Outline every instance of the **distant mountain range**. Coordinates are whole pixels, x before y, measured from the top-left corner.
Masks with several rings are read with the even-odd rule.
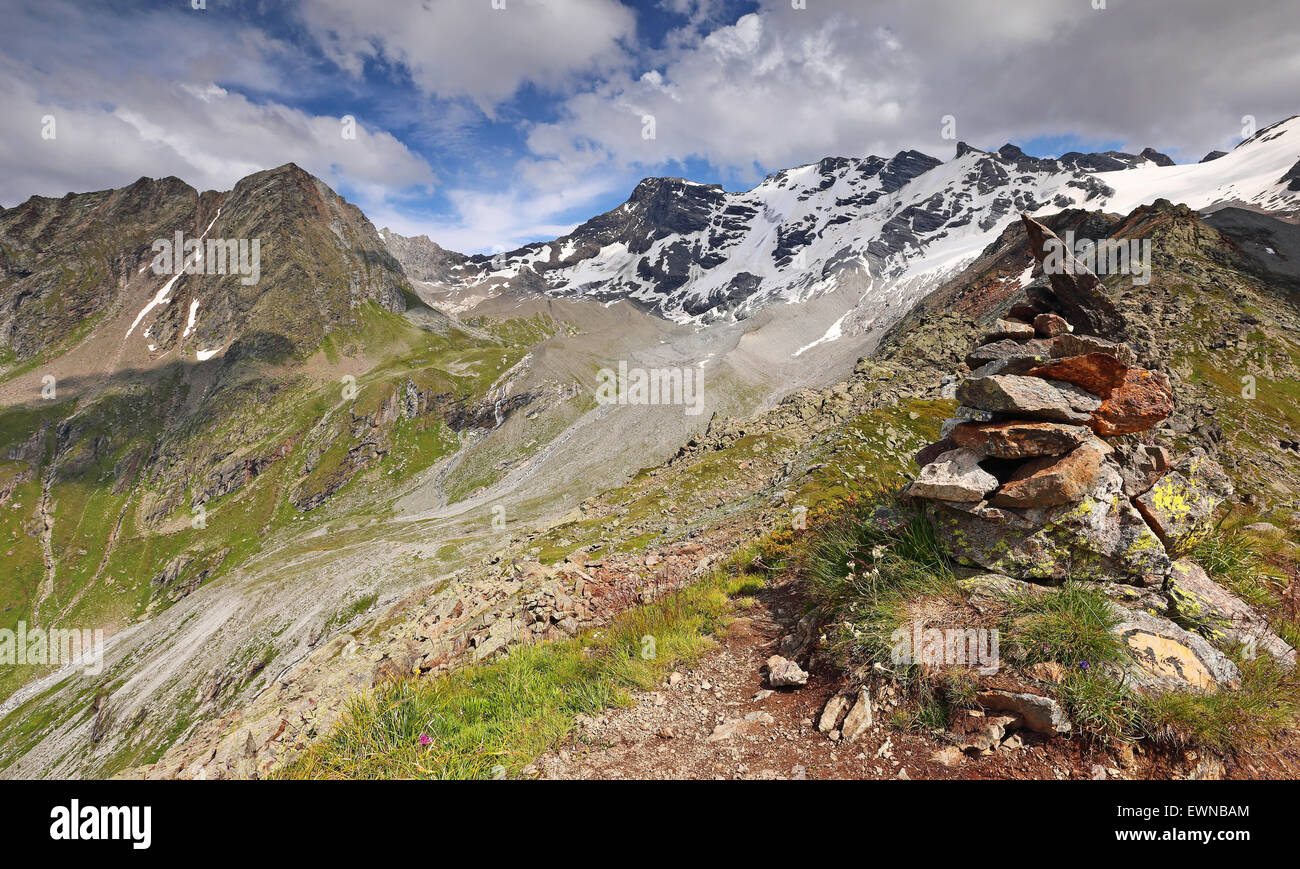
[[[446,290],[550,294],[606,301],[627,298],[673,320],[744,318],[770,302],[800,301],[833,290],[843,272],[856,271],[872,279],[860,306],[868,310],[886,307],[899,314],[941,275],[974,258],[1018,212],[1051,213],[1072,207],[1126,213],[1160,197],[1199,209],[1236,205],[1294,214],[1300,211],[1300,118],[1290,118],[1259,131],[1229,153],[1211,152],[1201,163],[1181,166],[1149,147],[1140,154],[1070,152],[1055,159],[1033,158],[1012,144],[989,153],[959,142],[955,157],[946,163],[914,150],[891,157],[833,157],[771,175],[751,191],[736,193],[678,178],[650,178],[641,182],[622,206],[585,222],[567,235],[495,256],[466,256],[446,251],[424,238],[407,239],[385,230],[381,233],[411,275]]]

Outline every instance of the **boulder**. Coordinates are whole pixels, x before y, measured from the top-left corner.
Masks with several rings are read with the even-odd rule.
[[[1030,370],[1029,375],[1073,384],[1103,399],[1109,398],[1114,390],[1125,382],[1128,367],[1110,355],[1103,353],[1091,353],[1083,355],[1056,359]]]
[[[988,504],[931,502],[926,506],[946,550],[958,563],[1025,579],[1115,581],[1144,586],[1159,585],[1169,568],[1169,557],[1157,536],[1122,492],[1122,481],[1116,468],[1110,462],[1104,462],[1094,489],[1077,502],[1053,507],[1024,509],[999,507]]]
[[[1051,422],[1012,422],[967,423],[956,426],[949,435],[950,442],[982,455],[1005,459],[1016,459],[1064,455],[1092,437],[1092,431],[1084,426],[1075,426]]]
[[[982,457],[969,450],[959,448],[942,454],[933,462],[921,469],[917,479],[907,488],[907,494],[913,497],[961,502],[977,502],[998,487],[998,479],[978,465]]]
[[[1199,565],[1188,559],[1181,559],[1173,563],[1167,586],[1171,614],[1176,621],[1222,647],[1240,649],[1248,659],[1260,651],[1266,652],[1280,663],[1288,667],[1295,667],[1297,653],[1270,628],[1268,621],[1243,601],[1213,581]]]
[[[1153,427],[1170,415],[1174,409],[1173,393],[1167,376],[1161,373],[1138,368],[1127,369],[1124,381],[1109,394],[1094,414],[1092,425],[1098,434],[1108,436],[1145,431]]]
[[[1240,530],[1258,539],[1274,542],[1284,540],[1286,536],[1286,530],[1267,522],[1256,522],[1245,526]]]
[[[769,684],[772,688],[791,687],[801,687],[807,684],[809,674],[800,668],[798,664],[783,657],[775,655],[769,658],[767,662]]]
[[[859,689],[856,701],[844,720],[841,729],[841,737],[843,742],[854,742],[873,725],[873,709],[868,690],[864,687]]]
[[[1209,521],[1218,505],[1233,493],[1233,486],[1222,468],[1198,447],[1144,493],[1134,499],[1134,503],[1170,552],[1180,554],[1190,550],[1209,529]]]
[[[1116,610],[1124,617],[1114,630],[1125,641],[1132,660],[1127,673],[1138,687],[1155,691],[1180,690],[1216,691],[1219,687],[1237,685],[1240,679],[1240,672],[1234,663],[1202,637],[1180,627],[1170,620],[1142,611]]]
[[[1130,497],[1134,497],[1148,491],[1152,485],[1171,469],[1171,460],[1168,450],[1159,446],[1139,444],[1135,446],[1123,446],[1116,448],[1114,455],[1119,466],[1124,485],[1124,493]]]
[[[984,344],[1007,339],[1018,341],[1033,339],[1035,335],[1035,328],[1031,324],[1011,319],[997,319],[990,330],[984,335],[980,343]]]
[[[1052,358],[1061,358],[1085,355],[1093,353],[1103,353],[1112,356],[1124,365],[1133,365],[1137,360],[1130,346],[1090,335],[1062,334],[1051,340],[1047,354]]]
[[[1023,719],[1024,726],[1035,732],[1050,735],[1063,735],[1072,731],[1072,725],[1062,706],[1054,699],[1036,694],[1005,691],[983,691],[977,693],[975,699],[978,704],[986,709],[1017,714]]]
[[[956,396],[962,404],[990,412],[1011,414],[1036,419],[1076,423],[1089,420],[1087,412],[1100,405],[1100,401],[1089,402],[1084,393],[1071,385],[1039,378],[1013,375],[995,375],[986,377],[968,378],[959,385]]]
[[[989,500],[994,506],[1025,508],[1056,506],[1078,501],[1096,487],[1109,448],[1097,442],[1083,444],[1064,456],[1047,456],[1033,460],[1020,467],[1011,477]]]
[[[1036,315],[1033,320],[1033,325],[1037,336],[1045,338],[1053,338],[1071,332],[1073,328],[1063,317],[1052,313],[1042,313]]]

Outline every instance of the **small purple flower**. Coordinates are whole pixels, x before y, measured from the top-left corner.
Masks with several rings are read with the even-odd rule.
[[[426,734],[420,734],[419,741],[422,746],[427,746],[432,743],[432,739]]]
[[[1090,664],[1086,661],[1081,661],[1079,665],[1081,669],[1090,669]]]

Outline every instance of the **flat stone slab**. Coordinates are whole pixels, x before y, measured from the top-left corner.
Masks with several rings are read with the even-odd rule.
[[[1101,400],[1071,385],[1035,377],[1014,375],[994,375],[967,379],[958,386],[957,397],[962,404],[982,410],[1044,420],[1076,423],[1088,421],[1090,412],[1100,406]]]
[[[1056,700],[1038,694],[1002,691],[984,691],[976,693],[975,702],[984,708],[997,711],[1015,713],[1022,717],[1025,727],[1037,733],[1053,735],[1062,735],[1071,732],[1072,724],[1064,710]]]
[[[1064,334],[1051,339],[1048,352],[1051,358],[1059,358],[1085,355],[1096,352],[1111,355],[1123,364],[1130,366],[1136,362],[1135,352],[1127,345],[1090,335]]]
[[[1051,341],[1036,339],[1022,342],[1010,339],[1006,339],[982,345],[968,354],[965,360],[968,367],[974,370],[997,361],[1018,360],[1024,362],[1026,371],[1035,364],[1040,364],[1050,359]]]
[[[980,455],[970,450],[960,448],[944,453],[923,468],[907,490],[908,495],[919,498],[960,502],[979,502],[998,487],[997,478],[979,466]]]
[[[1139,687],[1154,691],[1177,690],[1216,691],[1221,687],[1239,685],[1240,671],[1231,660],[1202,637],[1180,627],[1169,620],[1146,612],[1118,610],[1124,619],[1116,628],[1116,632],[1125,642],[1133,661],[1128,673]]]
[[[1018,459],[1065,455],[1093,436],[1088,427],[1049,422],[1010,421],[1012,422],[968,423],[956,426],[949,435],[953,443],[981,454],[1002,459]]]

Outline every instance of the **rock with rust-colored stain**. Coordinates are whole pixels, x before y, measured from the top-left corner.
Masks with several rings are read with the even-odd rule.
[[[1029,375],[1074,384],[1103,399],[1109,398],[1115,389],[1124,384],[1129,368],[1113,356],[1102,353],[1090,353],[1085,355],[1061,358],[1031,369]]]
[[[1030,461],[1018,469],[990,500],[994,506],[1019,508],[1048,507],[1071,503],[1081,499],[1096,487],[1108,449],[1101,443],[1086,443],[1062,457],[1044,457]]]
[[[982,455],[1004,459],[1017,459],[1065,455],[1093,436],[1091,430],[1085,426],[1048,422],[1010,421],[1012,422],[966,423],[955,427],[949,436],[954,445],[964,447]]]
[[[1092,427],[1100,435],[1109,436],[1140,432],[1150,429],[1169,416],[1174,410],[1173,393],[1167,376],[1162,373],[1133,367],[1126,372],[1125,380],[1104,401],[1093,417]]]

